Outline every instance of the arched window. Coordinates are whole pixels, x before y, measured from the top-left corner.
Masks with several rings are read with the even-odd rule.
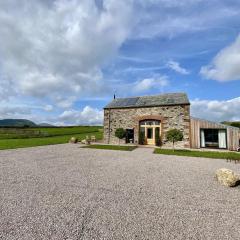
[[[160,125],[160,121],[158,120],[142,120],[144,121],[140,121],[140,126],[146,126],[144,125],[152,126],[156,125],[159,126]]]

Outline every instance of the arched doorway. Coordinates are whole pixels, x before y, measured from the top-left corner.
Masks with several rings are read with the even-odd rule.
[[[148,119],[147,120],[143,120],[139,121],[139,132],[143,133],[145,137],[146,143],[149,145],[155,145],[156,134],[159,134],[159,138],[161,135],[161,122],[160,120]]]

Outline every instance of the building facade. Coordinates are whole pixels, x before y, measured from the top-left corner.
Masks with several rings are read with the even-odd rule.
[[[143,130],[146,140],[146,144],[155,145],[155,135],[158,131],[164,145],[169,145],[166,140],[166,132],[173,128],[179,129],[183,134],[183,141],[178,143],[178,147],[190,148],[190,140],[189,136],[190,132],[190,104],[186,94],[164,94],[166,95],[151,96],[132,98],[116,99],[114,100],[104,108],[104,142],[110,144],[115,144],[119,142],[119,139],[115,137],[115,132],[117,128],[124,128],[127,132],[127,139],[122,140],[122,143],[129,142],[138,144],[139,138],[139,132]]]
[[[239,143],[240,135],[240,129],[235,127],[233,127],[226,125],[201,119],[199,119],[191,117],[190,125],[191,139],[191,148],[210,148],[227,149],[233,151],[237,150],[239,148],[240,142]]]
[[[119,143],[119,139],[115,135],[116,129],[121,128],[126,129],[126,138],[120,141],[123,143],[131,143],[138,144],[140,132],[145,138],[145,144],[151,145],[155,145],[156,134],[158,133],[164,147],[170,147],[171,143],[166,140],[166,134],[169,129],[179,129],[183,134],[183,141],[177,142],[176,147],[181,148],[219,148],[233,150],[237,150],[239,143],[239,139],[240,133],[239,129],[216,123],[211,123],[205,120],[195,119],[190,117],[190,103],[186,93],[170,93],[153,96],[149,96],[125,98],[116,98],[104,108],[104,142],[108,144],[115,144]]]

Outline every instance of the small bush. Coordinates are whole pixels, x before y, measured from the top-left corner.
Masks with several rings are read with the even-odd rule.
[[[145,136],[144,132],[140,131],[139,134],[139,143],[140,145],[144,145],[145,143]]]
[[[69,143],[75,143],[73,144],[78,143],[78,138],[74,137],[70,137],[72,138],[69,140]]]
[[[155,130],[155,145],[158,146],[162,146],[162,141],[160,135],[160,130],[158,126]]]
[[[125,138],[126,134],[126,131],[122,128],[118,128],[117,130],[116,128],[115,135],[119,140],[119,145],[120,143],[120,139],[121,139]]]

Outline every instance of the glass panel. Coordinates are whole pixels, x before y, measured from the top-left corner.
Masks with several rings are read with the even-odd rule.
[[[146,124],[148,125],[152,125],[154,123],[151,121],[147,121]]]
[[[153,137],[153,129],[152,128],[148,128],[147,131],[147,137],[148,139],[152,139]]]
[[[219,147],[218,140],[218,129],[206,129],[204,130],[205,140],[205,147],[210,147],[217,148]]]
[[[144,121],[140,121],[140,125],[160,125],[160,121],[156,120],[142,120]]]

